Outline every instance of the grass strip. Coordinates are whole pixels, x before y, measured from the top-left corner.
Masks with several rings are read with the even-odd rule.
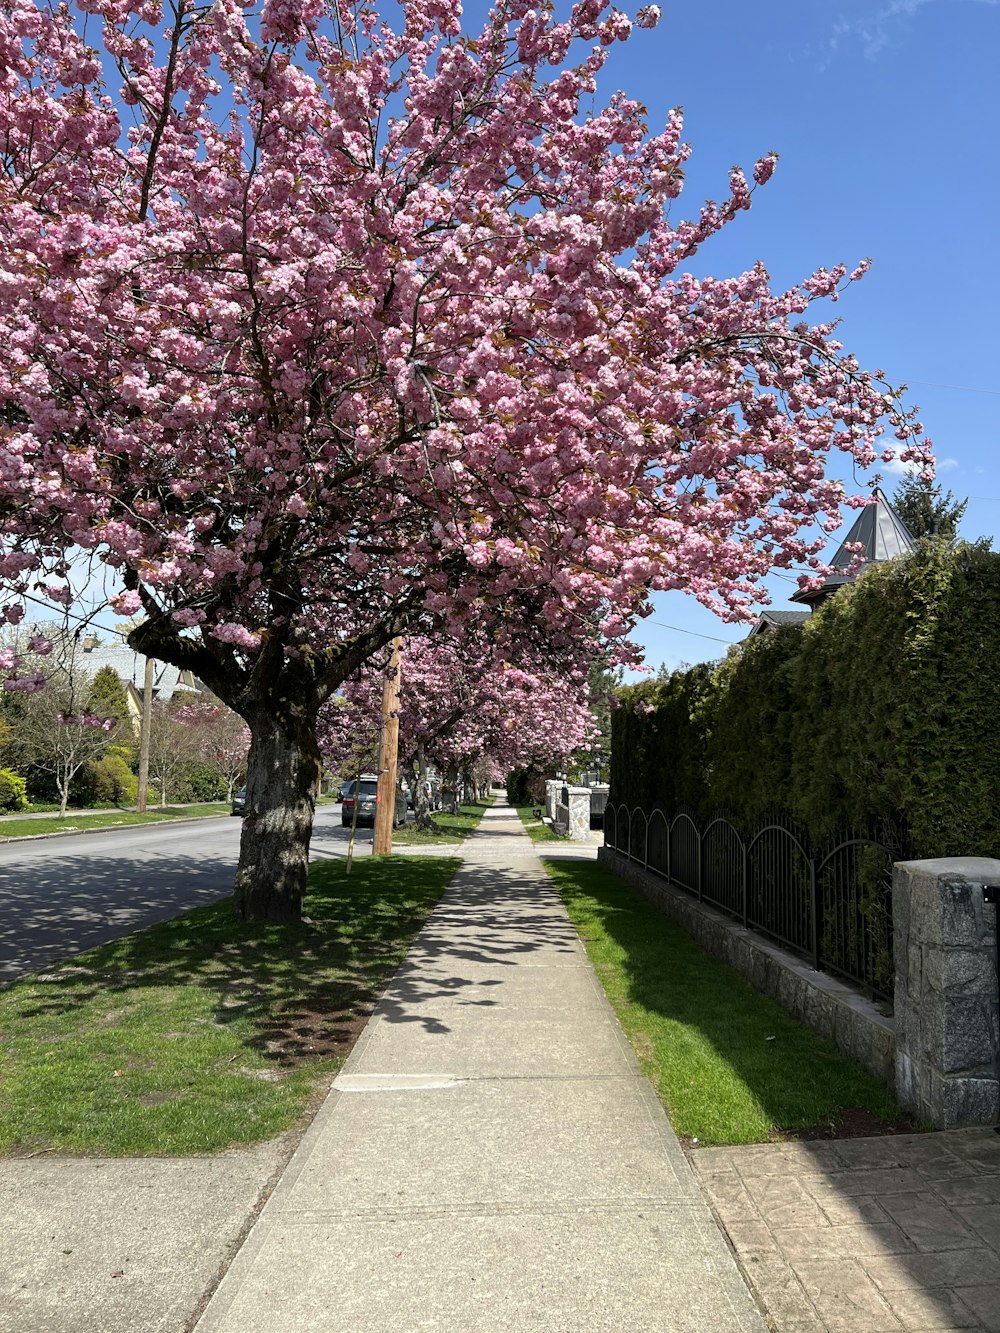
[[[390,858],[356,862],[349,877],[341,859],[312,865],[303,924],[291,926],[237,922],[227,899],[75,957],[71,963],[15,984],[0,995],[0,1154],[19,1155],[52,1151],[105,1155],[185,1155],[260,1141],[296,1125],[318,1088],[340,1068],[383,988],[461,862],[453,857]]]
[[[459,812],[436,811],[433,815],[433,829],[420,829],[411,824],[393,831],[393,842],[400,845],[447,844],[461,843],[479,824],[484,813],[493,803],[493,797],[486,800],[463,804]]]
[[[539,808],[528,805],[515,807],[523,825],[533,842],[541,842],[564,841],[563,836],[555,831],[550,824],[535,818],[533,810]]]
[[[902,1114],[885,1086],[837,1050],[833,1043],[797,1021],[722,960],[712,956],[629,885],[594,862],[552,861],[545,863],[643,1069],[661,1097],[676,1132],[707,1146],[771,1141],[790,1131],[835,1122],[843,1109],[862,1106],[887,1121],[899,1123]]]
[[[185,818],[202,818],[230,814],[230,804],[226,802],[151,810],[141,814],[133,811],[119,811],[100,815],[68,814],[64,817],[56,816],[50,819],[19,819],[15,816],[0,818],[0,841],[6,838],[36,836],[56,832],[73,832],[87,829],[156,823]]]

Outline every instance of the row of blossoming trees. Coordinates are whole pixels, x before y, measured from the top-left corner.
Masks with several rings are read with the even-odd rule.
[[[531,0],[495,0],[478,29],[463,33],[459,0],[405,0],[387,16],[364,0],[211,0],[0,0],[0,272],[5,334],[0,350],[0,604],[15,623],[27,597],[71,600],[68,581],[88,560],[121,615],[141,614],[132,647],[191,671],[249,724],[251,818],[245,820],[235,899],[240,915],[285,920],[299,916],[319,773],[318,716],[340,688],[400,634],[428,638],[461,655],[471,629],[507,663],[573,679],[606,637],[619,643],[656,589],[684,589],[731,617],[749,605],[770,568],[818,560],[815,523],[836,526],[843,493],[829,455],[871,466],[886,419],[904,458],[924,459],[917,423],[836,341],[827,315],[807,316],[865,270],[821,269],[788,291],[773,291],[762,264],[728,280],[694,276],[700,250],[737,217],[775,168],[773,154],[730,176],[727,198],[677,217],[686,157],[679,112],[650,134],[643,107],[622,94],[596,98],[601,66],[634,25],[604,0],[577,0],[564,16]],[[658,21],[652,4],[636,14],[639,28]]]
[[[519,766],[556,767],[577,751],[587,748],[597,732],[597,722],[591,710],[587,683],[576,670],[557,675],[542,663],[530,663],[522,656],[519,666],[506,661],[493,643],[469,633],[461,644],[420,636],[405,639],[400,666],[399,730],[401,767],[412,777],[417,821],[424,824],[428,817],[425,783],[431,765],[455,787],[475,790]],[[386,669],[376,661],[348,681],[320,716],[320,743],[331,767],[349,773],[373,767],[377,759],[382,718],[383,683]]]

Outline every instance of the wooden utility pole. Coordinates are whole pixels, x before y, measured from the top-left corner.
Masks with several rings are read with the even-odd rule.
[[[150,749],[152,693],[154,680],[154,660],[148,656],[145,661],[145,667],[140,735],[140,746],[137,801],[137,810],[141,813],[147,810],[148,776]]]
[[[386,855],[391,854],[397,781],[398,739],[398,714],[400,691],[402,636],[396,636],[393,640],[383,691],[378,778],[378,790],[373,841],[373,855]]]

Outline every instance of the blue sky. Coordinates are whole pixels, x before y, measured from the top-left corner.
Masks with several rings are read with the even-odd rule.
[[[839,302],[840,338],[868,368],[884,367],[891,382],[906,382],[940,460],[939,481],[970,502],[962,530],[965,537],[1000,536],[1000,377],[995,372],[1000,347],[996,324],[1000,303],[996,237],[1000,198],[1000,79],[1000,0],[764,0],[682,5],[665,0],[660,26],[619,47],[603,76],[602,93],[617,85],[647,105],[651,130],[659,129],[670,106],[685,107],[685,137],[693,148],[681,210],[687,216],[707,197],[725,195],[727,169],[736,162],[749,168],[761,153],[774,148],[782,156],[772,182],[754,195],[754,207],[704,250],[704,270],[725,277],[761,258],[778,284],[792,283],[824,265],[873,257],[874,269]],[[655,613],[634,633],[652,666],[711,660],[747,630],[725,625],[683,593],[657,596]],[[771,585],[774,606],[783,607],[795,584],[775,579]],[[897,478],[884,475],[890,493]]]

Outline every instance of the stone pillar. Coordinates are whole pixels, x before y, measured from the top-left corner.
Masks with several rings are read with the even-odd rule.
[[[1000,1007],[996,961],[997,908],[984,902],[983,885],[1000,886],[1000,860],[964,857],[896,863],[893,876],[893,919],[895,969],[896,1093],[903,1110],[939,1129],[996,1124],[1000,1119]]]
[[[548,779],[545,784],[545,813],[547,818],[551,821],[555,820],[557,800],[562,783],[554,779]]]
[[[581,841],[590,841],[590,789],[586,787],[566,787],[568,799],[568,835],[570,840]]]

